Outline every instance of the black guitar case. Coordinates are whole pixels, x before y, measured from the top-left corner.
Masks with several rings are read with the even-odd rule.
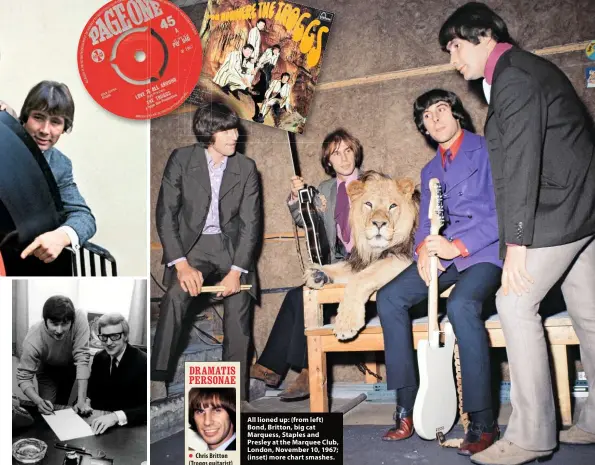
[[[23,249],[33,241],[40,234],[56,229],[63,221],[63,206],[57,183],[43,154],[35,142],[18,121],[5,111],[0,112],[0,248],[8,276],[71,276],[71,254],[64,251],[52,264],[45,264],[35,257],[29,257],[23,261],[19,256]]]

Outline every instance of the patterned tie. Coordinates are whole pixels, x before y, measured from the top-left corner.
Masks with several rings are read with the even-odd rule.
[[[111,368],[110,374],[112,377],[115,376],[115,372],[117,368],[117,363],[116,365],[117,359],[112,357]]]
[[[335,220],[337,225],[339,225],[342,238],[345,243],[349,243],[350,239],[349,212],[350,206],[348,196],[346,190],[346,182],[341,182],[339,185],[337,195],[337,202],[335,208]]]
[[[447,149],[444,154],[444,169],[445,173],[449,168],[452,162],[451,157],[451,150],[449,149]]]

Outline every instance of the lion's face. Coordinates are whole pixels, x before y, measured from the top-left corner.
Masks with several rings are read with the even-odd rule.
[[[413,200],[414,184],[410,178],[395,180],[385,178],[377,173],[369,173],[360,180],[350,183],[347,189],[351,202],[350,217],[351,230],[354,232],[355,246],[360,257],[365,263],[373,260],[386,250],[410,241],[412,232],[416,225],[418,210],[418,204]]]

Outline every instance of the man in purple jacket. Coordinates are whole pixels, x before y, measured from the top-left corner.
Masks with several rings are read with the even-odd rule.
[[[427,298],[429,281],[429,256],[436,255],[440,258],[438,285],[440,293],[457,283],[447,302],[447,314],[458,340],[463,381],[463,408],[471,416],[471,425],[459,450],[460,455],[471,455],[488,447],[500,436],[492,409],[489,350],[482,311],[484,302],[494,296],[500,284],[502,263],[498,255],[498,228],[494,192],[487,148],[484,138],[471,132],[472,123],[460,100],[454,93],[435,88],[419,97],[414,104],[414,118],[418,129],[433,146],[438,145],[437,154],[423,169],[421,174],[422,186],[420,222],[415,241],[416,261],[378,292],[377,305],[384,336],[388,389],[397,389],[396,425],[384,435],[383,440],[401,440],[411,437],[414,431],[412,413],[418,386],[416,377],[409,309]],[[442,186],[445,222],[440,235],[430,235],[430,222],[427,215],[431,195],[428,184],[431,178],[439,179]]]

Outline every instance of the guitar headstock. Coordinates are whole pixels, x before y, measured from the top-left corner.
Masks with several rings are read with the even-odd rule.
[[[444,224],[444,219],[443,196],[441,182],[436,178],[432,178],[429,182],[429,188],[431,195],[428,212],[428,218],[430,219],[431,229],[430,233],[434,235],[439,234],[440,229]]]

